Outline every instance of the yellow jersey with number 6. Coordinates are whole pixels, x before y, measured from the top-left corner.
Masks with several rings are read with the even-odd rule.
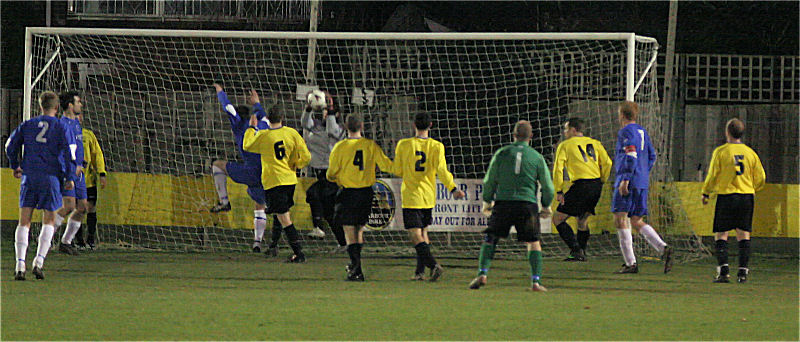
[[[260,154],[262,170],[261,174],[262,184],[265,190],[284,185],[292,185],[297,184],[296,170],[305,167],[311,159],[311,155],[303,139],[295,129],[283,126],[275,129],[257,130],[251,127],[246,130],[243,139],[243,150]]]

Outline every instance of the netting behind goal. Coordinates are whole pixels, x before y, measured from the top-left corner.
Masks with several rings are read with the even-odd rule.
[[[536,35],[474,39],[461,38],[433,39],[398,35],[394,38],[372,34],[354,35],[316,34],[311,50],[309,35],[265,32],[233,33],[188,32],[185,36],[139,30],[110,35],[101,30],[80,33],[61,29],[33,34],[31,63],[32,97],[44,90],[81,89],[87,113],[84,126],[93,130],[104,149],[109,171],[113,172],[111,191],[100,192],[101,242],[149,248],[178,249],[247,250],[252,240],[252,204],[246,196],[231,195],[235,210],[228,214],[210,214],[207,209],[217,201],[209,171],[211,159],[238,160],[227,118],[220,110],[211,83],[221,82],[235,104],[244,103],[247,89],[259,90],[265,107],[276,106],[286,112],[288,126],[298,128],[303,102],[296,100],[297,84],[313,84],[334,94],[343,113],[361,113],[366,121],[365,135],[377,141],[391,158],[397,141],[414,134],[409,121],[416,112],[429,112],[435,121],[430,135],[444,143],[451,172],[459,179],[481,179],[494,150],[511,141],[510,128],[520,119],[530,120],[535,132],[532,144],[551,163],[560,138],[560,126],[569,116],[587,119],[590,136],[598,138],[612,155],[617,129],[615,105],[626,98],[628,41],[608,39],[537,39]],[[688,257],[703,252],[678,199],[668,171],[669,160],[668,121],[659,117],[654,61],[657,45],[652,39],[636,43],[634,78],[638,84],[636,99],[644,111],[640,122],[648,129],[659,154],[650,195],[650,222]],[[609,208],[610,184],[591,224],[594,237],[590,243],[590,254],[619,253]],[[482,238],[475,228],[466,233],[455,226],[447,231],[430,233],[438,251],[473,256]],[[366,233],[370,251],[397,254],[413,251],[403,230],[380,229]],[[299,229],[311,229],[307,203],[297,196],[293,212]],[[549,255],[563,255],[567,251],[556,234],[544,233],[544,243]],[[324,240],[305,240],[307,247],[321,251],[336,245],[330,233]],[[501,251],[520,251],[517,243],[503,243]],[[653,254],[642,241],[637,241],[638,253]],[[231,192],[243,194],[243,186],[230,184]],[[305,181],[298,186],[299,196],[310,182]]]

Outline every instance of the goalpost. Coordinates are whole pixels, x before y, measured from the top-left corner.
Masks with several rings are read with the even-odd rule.
[[[110,189],[101,192],[99,201],[100,239],[105,244],[168,249],[248,250],[252,239],[252,203],[244,193],[244,186],[228,184],[234,210],[224,214],[207,213],[217,200],[210,174],[211,159],[238,160],[226,116],[220,110],[211,83],[221,82],[235,104],[245,104],[245,90],[257,89],[265,107],[276,106],[285,112],[288,125],[298,129],[305,91],[319,87],[333,93],[343,114],[358,113],[365,117],[365,135],[379,143],[391,158],[397,141],[413,134],[409,121],[416,112],[427,111],[435,119],[431,135],[445,144],[448,165],[469,198],[457,202],[444,193],[438,195],[430,238],[440,254],[474,255],[478,250],[485,221],[479,214],[481,181],[493,151],[511,141],[510,128],[521,118],[532,122],[535,134],[531,144],[552,163],[562,124],[569,116],[586,119],[589,134],[613,151],[617,132],[616,105],[621,100],[635,100],[643,110],[639,122],[648,129],[659,156],[651,178],[649,222],[687,259],[707,253],[692,229],[669,169],[668,119],[659,116],[655,66],[658,45],[655,39],[628,33],[360,33],[201,31],[69,28],[28,28],[26,32],[24,119],[37,111],[34,100],[42,90],[81,90],[87,112],[84,126],[94,131],[102,145],[111,175]],[[366,239],[370,252],[401,254],[413,251],[400,223],[399,180],[385,174],[378,184]],[[617,254],[619,249],[609,208],[611,186],[608,182],[596,215],[591,220],[590,254]],[[304,178],[297,188],[293,218],[299,229],[311,229],[303,191],[314,181]],[[543,242],[548,255],[561,256],[568,252],[557,234],[544,233]],[[305,246],[322,251],[335,245],[330,233],[324,240],[305,240]],[[636,243],[637,253],[655,255],[640,238]],[[514,243],[504,242],[499,251],[521,251]]]

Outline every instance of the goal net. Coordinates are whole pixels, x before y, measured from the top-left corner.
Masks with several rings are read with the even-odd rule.
[[[530,120],[535,131],[531,144],[552,164],[564,121],[573,116],[587,120],[587,134],[599,140],[612,155],[617,132],[616,105],[622,100],[635,98],[643,110],[639,121],[648,129],[659,156],[652,178],[649,222],[686,258],[706,253],[688,220],[676,186],[669,174],[669,119],[660,116],[654,63],[658,45],[654,39],[627,34],[459,34],[247,32],[35,28],[28,29],[26,71],[26,110],[36,114],[35,98],[42,90],[81,90],[85,105],[85,127],[93,130],[103,148],[110,173],[109,187],[99,192],[100,241],[105,244],[163,249],[248,250],[253,239],[253,205],[241,185],[228,182],[233,211],[214,215],[207,210],[217,202],[209,165],[213,159],[239,160],[229,125],[211,85],[220,81],[235,104],[245,104],[245,91],[257,89],[265,107],[276,106],[286,113],[288,126],[297,128],[304,103],[298,99],[309,89],[318,88],[333,93],[342,113],[359,113],[366,119],[365,135],[377,141],[391,158],[397,141],[414,134],[409,120],[418,112],[430,112],[435,123],[430,135],[445,144],[448,166],[468,195],[467,200],[453,200],[445,190],[438,194],[430,236],[439,254],[476,255],[486,221],[479,213],[481,181],[494,150],[511,142],[510,128],[520,119]],[[413,251],[401,224],[399,180],[385,173],[379,183],[366,238],[369,252],[403,255]],[[595,217],[590,220],[592,235],[588,253],[594,255],[618,253],[619,248],[609,208],[611,185],[607,183]],[[305,177],[297,187],[292,217],[301,232],[312,228],[304,191],[315,181]],[[568,251],[547,222],[542,227],[546,255],[563,257]],[[329,230],[325,240],[304,239],[305,247],[317,251],[331,250],[336,244]],[[512,238],[500,245],[499,252],[515,253],[523,249]],[[639,254],[655,255],[641,238],[635,243]]]

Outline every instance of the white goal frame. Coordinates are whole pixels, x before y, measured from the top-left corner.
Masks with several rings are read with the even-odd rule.
[[[629,33],[459,33],[455,32],[441,33],[371,33],[349,32],[300,32],[191,30],[135,29],[75,28],[48,27],[26,27],[25,50],[23,120],[31,119],[32,90],[35,83],[32,79],[32,53],[33,35],[39,34],[83,35],[132,36],[190,37],[235,38],[308,39],[310,45],[318,39],[352,39],[375,40],[610,40],[627,42],[626,73],[626,100],[634,101],[636,92],[656,60],[658,51],[655,51],[645,70],[639,80],[635,80],[635,55],[637,42],[654,44],[656,50],[658,47],[656,39]],[[48,70],[46,65],[42,72]]]

